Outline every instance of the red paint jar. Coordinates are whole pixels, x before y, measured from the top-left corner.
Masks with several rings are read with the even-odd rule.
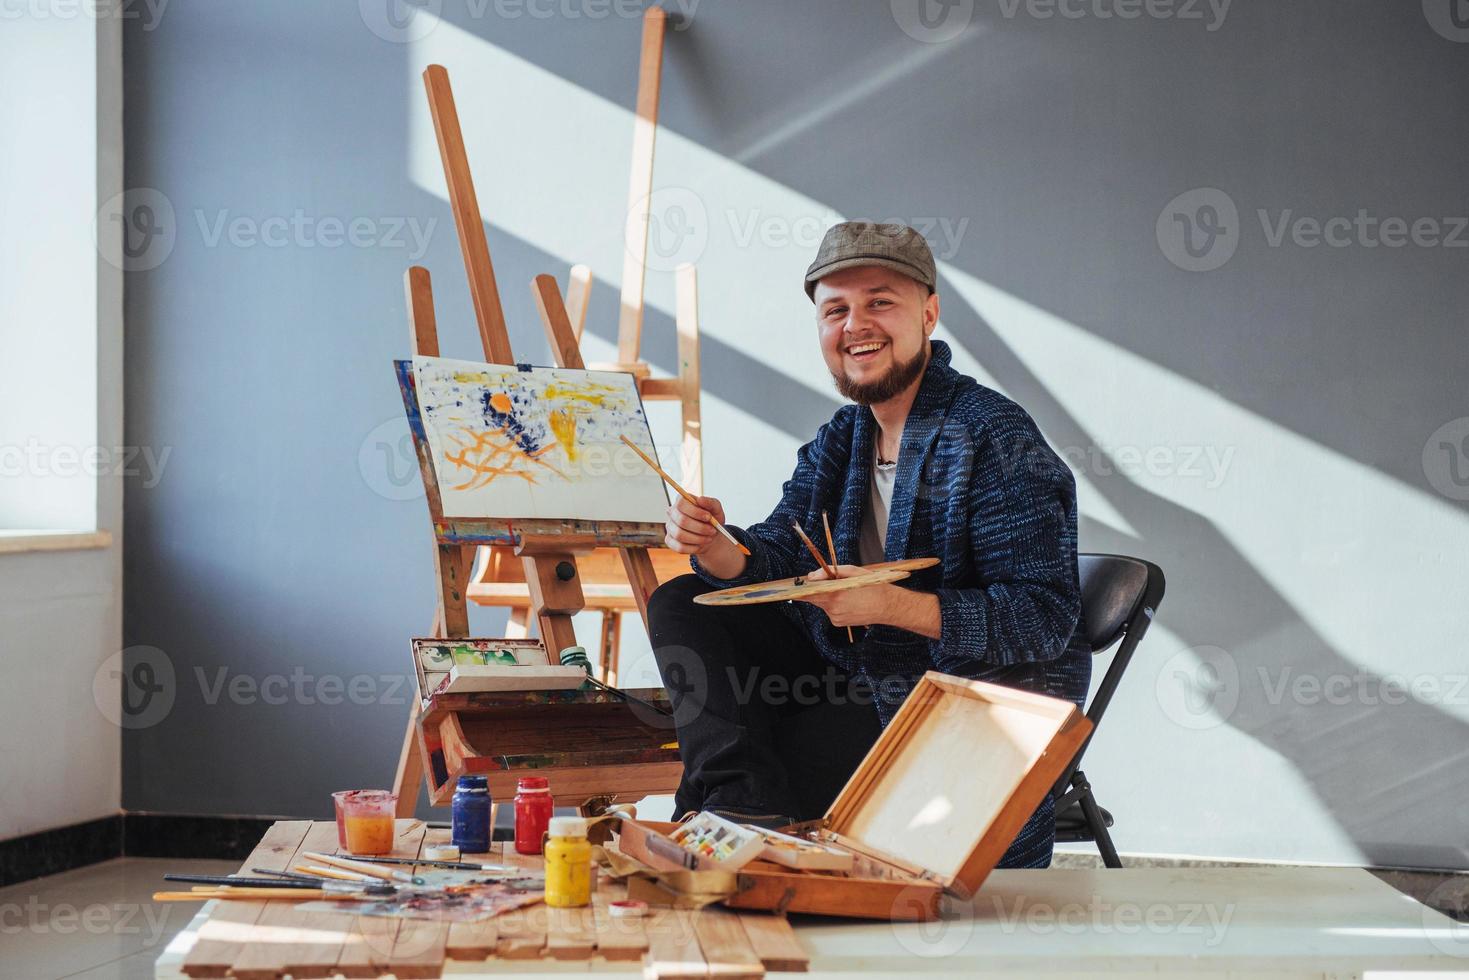
[[[515,825],[515,851],[521,854],[541,854],[542,842],[554,810],[554,803],[549,791],[548,780],[544,777],[521,777],[517,784],[517,793],[514,799]]]

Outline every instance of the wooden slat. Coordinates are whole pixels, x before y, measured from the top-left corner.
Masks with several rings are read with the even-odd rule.
[[[184,960],[181,971],[190,977],[224,977],[243,949],[241,937],[259,918],[265,908],[266,902],[231,902],[219,902],[202,927],[194,946]],[[277,870],[287,870],[311,825],[311,821],[280,821],[270,827],[238,872],[247,875],[256,867]]]
[[[350,978],[367,978],[378,977],[387,972],[393,946],[397,936],[401,919],[378,916],[353,916],[336,969],[342,976]]]
[[[250,935],[230,969],[230,975],[241,980],[267,980],[288,974],[301,978],[327,976],[333,971],[345,947],[347,936],[341,932],[342,917],[327,913],[307,913],[299,911],[292,901],[268,901]],[[335,822],[317,822],[310,825],[293,857],[306,851],[334,853],[339,849]]]
[[[497,919],[493,918],[476,922],[454,922],[450,924],[446,945],[446,956],[451,959],[477,961],[483,960],[495,954],[499,939],[499,928]]]
[[[439,344],[436,328],[436,318],[429,269],[419,266],[411,266],[405,273],[405,298],[409,321],[411,349],[417,356],[439,357]]]
[[[347,977],[376,977],[388,971],[399,936],[401,920],[375,916],[357,916],[354,920],[337,965],[337,970]],[[447,832],[427,831],[421,821],[400,818],[395,825],[395,840],[390,856],[410,858],[419,856],[426,841],[434,834]]]
[[[654,980],[669,978],[700,978],[709,976],[708,964],[701,951],[692,921],[693,912],[674,909],[658,909],[649,917],[646,927],[649,948],[645,958],[645,976]]]
[[[624,362],[637,362],[639,357],[648,236],[648,222],[653,182],[654,154],[661,80],[662,52],[666,23],[666,12],[656,6],[646,9],[641,41],[639,74],[628,203],[629,220],[621,287],[621,304],[618,333],[618,360]],[[637,223],[633,225],[631,211],[636,208],[642,208]]]
[[[702,432],[700,398],[700,361],[698,317],[697,273],[694,265],[684,264],[676,270],[676,320],[681,409],[682,443],[681,473],[684,486],[693,494],[702,495]]]
[[[607,907],[608,898],[606,894],[608,890],[605,886],[600,893],[594,897],[594,925],[596,936],[597,953],[608,960],[635,960],[640,958],[649,946],[645,928],[645,919],[641,917],[613,917]]]
[[[593,282],[592,270],[588,265],[578,264],[571,268],[565,304],[578,346],[583,335]]]
[[[701,951],[707,963],[710,977],[735,978],[759,978],[764,976],[765,970],[761,958],[755,954],[736,914],[709,906],[695,914],[694,925]]]
[[[809,968],[810,956],[802,945],[785,916],[751,912],[740,915],[740,922],[755,953],[769,972],[806,972]]]
[[[555,959],[589,959],[596,947],[596,932],[593,911],[590,907],[582,908],[547,908],[547,923],[546,952]]]
[[[539,958],[545,946],[547,931],[547,908],[543,905],[536,905],[503,913],[498,918],[500,937],[496,952],[498,958],[511,960]]]
[[[445,174],[451,208],[458,232],[475,312],[486,360],[491,363],[514,364],[509,338],[460,125],[447,71],[441,65],[431,65],[422,73]]]
[[[400,980],[411,978],[431,978],[441,976],[446,958],[446,948],[449,923],[414,919],[403,919],[400,923],[388,964],[388,970]]]
[[[553,276],[543,274],[535,277],[531,285],[533,298],[540,315],[553,357],[558,367],[581,370],[585,367],[579,347],[578,336],[573,327],[563,303],[560,291]]]

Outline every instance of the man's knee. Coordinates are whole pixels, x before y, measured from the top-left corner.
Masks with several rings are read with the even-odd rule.
[[[695,574],[685,574],[671,579],[659,586],[651,595],[648,602],[648,614],[651,625],[661,620],[667,620],[670,616],[688,612],[695,605],[692,598],[713,589]]]

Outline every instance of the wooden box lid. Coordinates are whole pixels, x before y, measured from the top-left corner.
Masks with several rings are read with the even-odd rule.
[[[964,895],[975,892],[1074,756],[1093,726],[1072,703],[1003,686],[931,672],[925,674],[833,803],[824,820],[829,831],[903,865],[920,868],[945,887]]]

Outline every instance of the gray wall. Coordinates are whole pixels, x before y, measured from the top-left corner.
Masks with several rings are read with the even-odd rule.
[[[1171,590],[1088,762],[1125,851],[1469,868],[1469,691],[1465,687],[1466,486],[1465,232],[1442,220],[1465,214],[1468,43],[1447,26],[1439,34],[1419,5],[1315,0],[1192,7],[1203,19],[1052,17],[1025,1],[953,7],[947,41],[918,26],[910,3],[701,1],[667,43],[646,354],[663,371],[673,367],[671,267],[698,261],[703,311],[707,486],[742,524],[767,512],[799,446],[836,407],[797,282],[822,227],[839,216],[901,217],[926,229],[941,261],[943,330],[962,367],[1020,400],[1079,471],[1085,550],[1139,553],[1166,568]],[[389,360],[406,352],[401,271],[415,260],[433,269],[446,355],[474,356],[473,320],[417,73],[434,60],[451,69],[517,352],[544,364],[546,351],[524,282],[585,260],[597,273],[587,346],[591,359],[609,357],[614,330],[639,21],[587,0],[537,17],[521,5],[445,3],[395,29],[366,3],[175,4],[126,33],[127,185],[163,193],[177,227],[165,259],[128,279],[127,441],[171,451],[162,480],[127,494],[126,642],[173,672],[173,705],[125,737],[124,805],[154,811],[323,815],[328,790],[387,781],[406,714],[405,639],[426,630],[431,602],[427,521],[413,487]],[[1352,229],[1341,246],[1270,239],[1280,218],[1354,216],[1438,219],[1460,246],[1375,246]],[[1179,230],[1216,213],[1223,231],[1191,260]],[[330,219],[359,220],[363,245],[323,246]],[[480,612],[474,628],[493,636],[504,617]],[[644,640],[633,673],[652,677]]]

